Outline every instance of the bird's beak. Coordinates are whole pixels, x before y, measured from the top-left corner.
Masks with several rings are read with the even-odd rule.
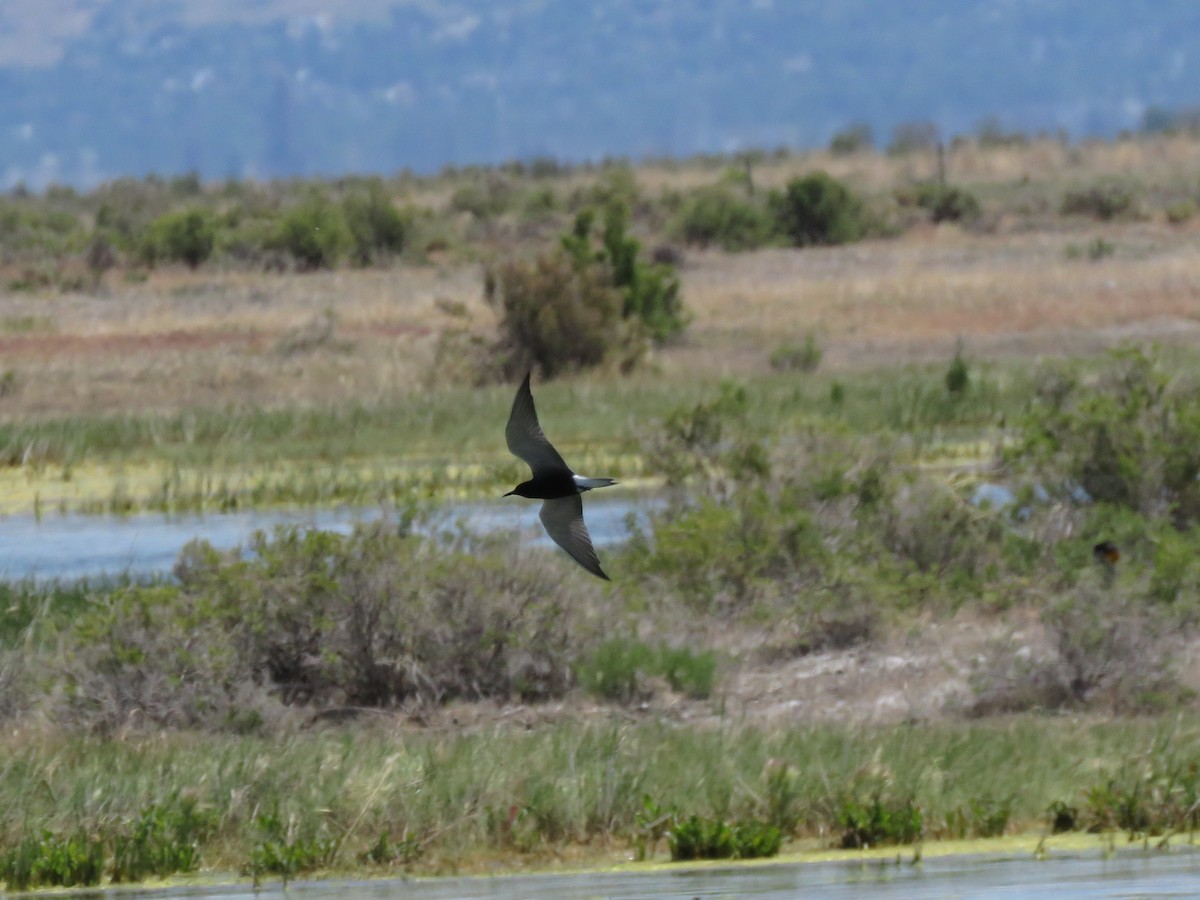
[[[503,495],[503,497],[505,497],[515,495],[516,491],[515,490],[511,491],[510,491]]]

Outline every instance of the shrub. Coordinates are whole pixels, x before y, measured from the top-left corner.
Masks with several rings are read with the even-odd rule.
[[[264,694],[268,690],[288,704],[391,706],[407,702],[437,704],[451,699],[519,696],[530,699],[560,695],[570,682],[570,635],[557,567],[544,569],[528,560],[498,559],[479,547],[453,551],[380,525],[341,535],[287,528],[253,537],[245,559],[225,557],[204,544],[188,545],[176,565],[177,585],[126,586],[81,615],[71,628],[69,660],[62,669],[66,711],[95,727],[110,728],[133,723],[243,731],[258,729],[273,711]]]
[[[1182,224],[1190,220],[1196,214],[1196,203],[1190,199],[1184,199],[1172,203],[1166,207],[1165,214],[1168,221],[1172,224]]]
[[[738,197],[724,187],[716,186],[698,189],[685,199],[671,226],[673,233],[682,241],[704,247],[715,243],[725,250],[733,252],[757,248],[770,240],[772,225],[770,215],[759,205]]]
[[[179,261],[194,269],[207,260],[213,252],[217,235],[217,224],[215,215],[204,208],[192,208],[164,214],[150,224],[141,252],[142,260],[152,265],[160,260]]]
[[[951,221],[956,222],[971,222],[978,219],[981,210],[978,199],[966,189],[956,186],[935,182],[921,182],[915,187],[914,197],[916,205],[930,213],[933,222]]]
[[[497,173],[492,173],[483,177],[479,177],[456,189],[451,197],[449,206],[452,211],[467,213],[480,220],[486,220],[502,214],[510,209],[513,204],[516,194],[510,181]]]
[[[874,147],[874,134],[870,125],[865,123],[855,123],[836,133],[832,138],[829,145],[830,152],[836,156],[845,156],[869,150]]]
[[[1061,212],[1065,215],[1084,215],[1101,220],[1108,220],[1133,214],[1136,210],[1134,191],[1129,185],[1118,181],[1104,181],[1086,188],[1065,192],[1061,204]]]
[[[845,849],[873,847],[885,844],[904,844],[913,843],[921,837],[923,824],[921,811],[910,797],[900,798],[889,796],[883,792],[875,792],[866,800],[852,794],[839,800],[836,816],[838,825],[842,830],[840,844]]]
[[[350,255],[355,264],[363,266],[374,264],[401,253],[405,246],[412,226],[411,218],[397,209],[379,181],[375,180],[368,183],[365,187],[351,191],[342,201],[342,210],[350,237]]]
[[[797,246],[840,244],[859,240],[866,233],[866,216],[863,201],[841,182],[826,173],[819,171],[806,176],[794,179],[788,183],[783,193],[772,192],[769,201],[777,231]]]
[[[641,334],[661,342],[678,333],[687,324],[679,294],[680,283],[671,265],[646,263],[640,256],[640,243],[626,233],[626,209],[618,204],[607,208],[600,243],[593,236],[594,214],[589,208],[578,214],[572,230],[561,237],[558,250],[544,254],[533,262],[510,261],[485,271],[485,299],[500,310],[502,339],[496,350],[506,378],[537,364],[547,377],[574,368],[585,368],[615,360],[624,370],[635,363],[644,350]]]
[[[782,371],[790,371],[813,372],[819,367],[823,354],[815,335],[809,332],[805,337],[803,342],[791,342],[780,345],[770,356],[770,366],[774,369]]]
[[[680,282],[672,266],[648,263],[640,257],[640,243],[627,233],[628,210],[622,203],[610,203],[605,210],[602,239],[605,260],[610,267],[613,283],[624,295],[623,314],[626,319],[634,319],[647,327],[652,338],[660,344],[681,332],[687,323],[680,296]],[[574,238],[581,237],[578,219]]]
[[[323,195],[314,193],[307,199],[284,214],[276,225],[272,244],[290,255],[301,270],[309,270],[334,267],[350,244],[351,236],[342,210]]]
[[[674,824],[668,836],[671,859],[675,861],[706,859],[744,859],[770,857],[777,854],[782,845],[783,837],[780,829],[773,825],[757,821],[737,822],[731,825],[720,819],[710,819],[693,815]]]
[[[1025,420],[1022,440],[1004,454],[1010,467],[1028,470],[1045,490],[1068,499],[1111,504],[1133,510],[1151,518],[1169,517],[1176,527],[1185,528],[1200,519],[1200,391],[1183,381],[1169,379],[1154,357],[1134,348],[1114,351],[1092,385],[1086,386],[1053,372],[1048,377],[1053,381],[1052,390],[1040,392]]]
[[[631,335],[624,324],[622,313],[623,298],[603,265],[580,266],[563,252],[545,254],[531,263],[512,259],[489,271],[494,289],[487,297],[490,304],[498,307],[502,337],[498,350],[503,377],[510,378],[536,365],[547,378],[572,369],[596,366],[616,356],[636,356]]]
[[[969,367],[962,353],[961,341],[956,349],[956,353],[947,370],[945,377],[946,390],[952,395],[959,396],[966,392],[970,382]]]
[[[663,642],[656,648],[636,639],[613,638],[603,642],[576,665],[577,681],[590,692],[605,699],[625,703],[641,699],[651,694],[650,681],[657,676],[665,679],[672,689],[694,699],[704,699],[711,695],[716,675],[716,655],[711,651],[696,651],[686,646],[672,647]]]

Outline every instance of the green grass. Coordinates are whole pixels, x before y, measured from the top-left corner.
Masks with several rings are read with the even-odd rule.
[[[696,815],[697,835],[717,822],[783,823],[787,837],[824,835],[825,846],[840,845],[859,823],[877,840],[886,839],[887,810],[898,810],[917,826],[894,829],[892,840],[909,841],[1011,830],[1050,831],[1052,803],[1081,809],[1076,827],[1129,828],[1145,833],[1187,832],[1196,826],[1193,803],[1200,719],[1174,717],[1121,721],[1032,717],[976,723],[941,723],[883,728],[820,726],[766,731],[727,721],[712,729],[690,729],[650,722],[621,725],[566,723],[530,731],[502,729],[469,734],[409,733],[400,737],[388,728],[300,730],[259,738],[174,734],[105,738],[32,731],[4,738],[0,787],[0,853],[33,856],[29,840],[55,847],[80,835],[110,835],[122,827],[128,843],[142,837],[142,856],[167,868],[205,867],[289,876],[316,868],[348,868],[404,858],[418,871],[466,868],[498,851],[526,854],[598,841],[634,841],[645,822],[647,801],[673,812],[677,828]],[[1004,823],[996,828],[996,797],[1004,797]],[[750,828],[747,841],[770,836]],[[964,829],[963,810],[975,816]],[[144,860],[142,872],[160,871]]]
[[[288,504],[405,503],[428,497],[486,495],[523,477],[521,464],[508,453],[502,435],[512,395],[511,385],[482,388],[449,387],[379,403],[307,409],[198,409],[182,414],[105,416],[11,422],[0,425],[0,462],[24,474],[10,502],[23,504],[15,511],[104,513],[108,512],[218,510]],[[953,396],[944,389],[944,367],[934,366],[837,377],[779,372],[738,381],[746,396],[737,424],[746,438],[816,427],[862,433],[887,432],[908,434],[915,452],[996,436],[996,423],[1019,413],[1029,400],[1029,379],[1019,366],[981,366],[968,391]],[[684,382],[637,378],[617,381],[560,381],[534,385],[544,430],[579,471],[596,470],[623,480],[655,473],[645,468],[645,444],[664,418],[711,401],[722,383],[714,377]]]

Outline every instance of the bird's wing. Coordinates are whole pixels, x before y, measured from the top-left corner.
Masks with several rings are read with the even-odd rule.
[[[515,397],[505,433],[507,444],[511,452],[529,464],[535,478],[540,475],[559,471],[572,472],[560,455],[546,438],[539,425],[530,388],[530,374],[528,372]]]
[[[605,580],[610,580],[601,568],[584,521],[581,496],[576,494],[565,497],[544,501],[540,513],[540,518],[548,534],[561,547],[578,563],[592,574]]]

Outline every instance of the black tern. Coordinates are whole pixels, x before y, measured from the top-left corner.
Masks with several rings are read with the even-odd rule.
[[[531,373],[527,373],[515,397],[505,432],[507,444],[511,452],[529,464],[533,477],[505,494],[544,500],[539,517],[549,536],[581,566],[592,574],[605,580],[611,580],[602,570],[584,521],[581,494],[591,489],[609,486],[617,483],[614,479],[605,477],[586,477],[575,474],[545,436],[539,424],[530,388]]]

